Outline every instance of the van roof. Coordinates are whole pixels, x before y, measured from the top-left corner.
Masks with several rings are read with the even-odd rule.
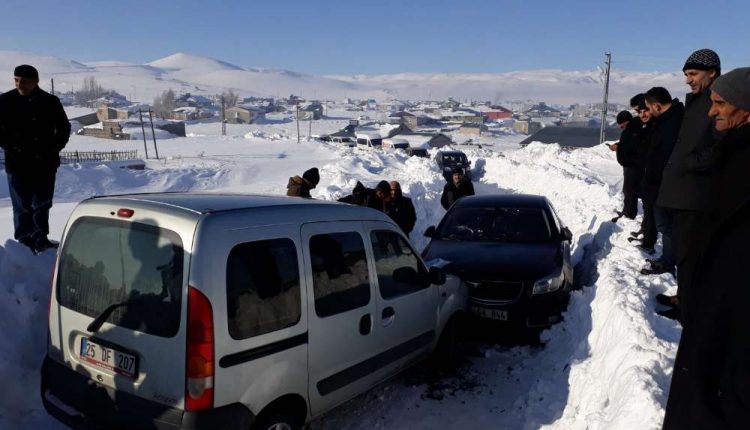
[[[172,209],[180,209],[198,214],[202,214],[245,209],[279,207],[291,207],[328,208],[337,212],[348,211],[353,215],[360,211],[370,219],[374,218],[372,212],[380,213],[371,209],[332,201],[310,199],[295,197],[242,194],[219,193],[168,192],[166,193],[144,193],[93,197],[91,200],[103,203],[116,203],[124,205],[129,201],[135,204],[141,204],[161,206],[166,206]]]

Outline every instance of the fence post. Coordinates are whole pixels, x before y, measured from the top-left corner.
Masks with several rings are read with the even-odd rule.
[[[78,150],[75,151],[76,162],[79,163],[80,163],[80,159]]]

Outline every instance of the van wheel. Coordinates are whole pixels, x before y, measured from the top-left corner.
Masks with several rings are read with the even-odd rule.
[[[433,354],[433,362],[436,368],[443,370],[449,370],[455,367],[457,362],[456,343],[458,328],[458,317],[452,317],[446,324],[441,335]]]
[[[301,429],[302,423],[300,423],[298,418],[291,414],[282,412],[274,412],[267,414],[262,414],[256,422],[251,428],[251,430],[297,430]]]

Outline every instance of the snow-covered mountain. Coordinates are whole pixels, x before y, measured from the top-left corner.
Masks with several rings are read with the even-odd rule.
[[[382,75],[328,76],[317,76],[290,71],[239,66],[215,59],[184,53],[178,53],[144,64],[133,64],[116,61],[83,63],[72,60],[0,50],[0,76],[8,76],[8,85],[12,84],[10,77],[15,66],[24,63],[35,65],[39,69],[44,86],[48,86],[48,79],[54,78],[57,91],[68,91],[80,86],[86,76],[94,76],[103,87],[113,89],[138,101],[149,101],[162,92],[170,88],[179,93],[214,94],[230,88],[243,95],[276,96],[300,95],[307,98],[339,99],[345,97],[384,100],[396,98],[411,99],[441,99],[445,98],[491,100],[542,100],[552,103],[596,102],[602,98],[601,73],[597,70],[576,71],[548,70],[519,71],[504,73],[472,73],[460,74],[430,73],[406,73]],[[610,101],[625,102],[635,93],[644,91],[653,86],[665,86],[677,96],[687,91],[680,73],[650,72],[637,72],[614,70],[611,75]]]

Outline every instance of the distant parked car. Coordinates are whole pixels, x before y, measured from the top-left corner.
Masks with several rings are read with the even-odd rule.
[[[429,156],[427,149],[422,148],[418,148],[410,147],[406,149],[407,155],[412,156],[420,157],[424,158],[428,158]]]
[[[511,323],[524,327],[544,327],[560,321],[562,311],[566,308],[573,282],[573,270],[570,259],[571,232],[560,220],[548,199],[542,196],[524,195],[467,196],[457,201],[446,214],[438,227],[429,227],[424,235],[432,239],[422,254],[427,261],[438,258],[452,262],[444,269],[461,277],[469,285],[470,311],[479,317]]]
[[[459,151],[441,151],[437,153],[435,160],[438,166],[442,171],[443,175],[447,182],[451,182],[454,168],[459,167],[463,168],[464,172],[464,178],[470,182],[472,179],[470,168],[471,163],[463,152]]]
[[[400,138],[388,138],[382,140],[382,145],[383,149],[387,149],[394,150],[398,149],[407,150],[409,147],[409,143],[406,139]]]
[[[372,147],[381,147],[382,143],[382,137],[377,133],[356,133],[356,139],[357,145]]]

